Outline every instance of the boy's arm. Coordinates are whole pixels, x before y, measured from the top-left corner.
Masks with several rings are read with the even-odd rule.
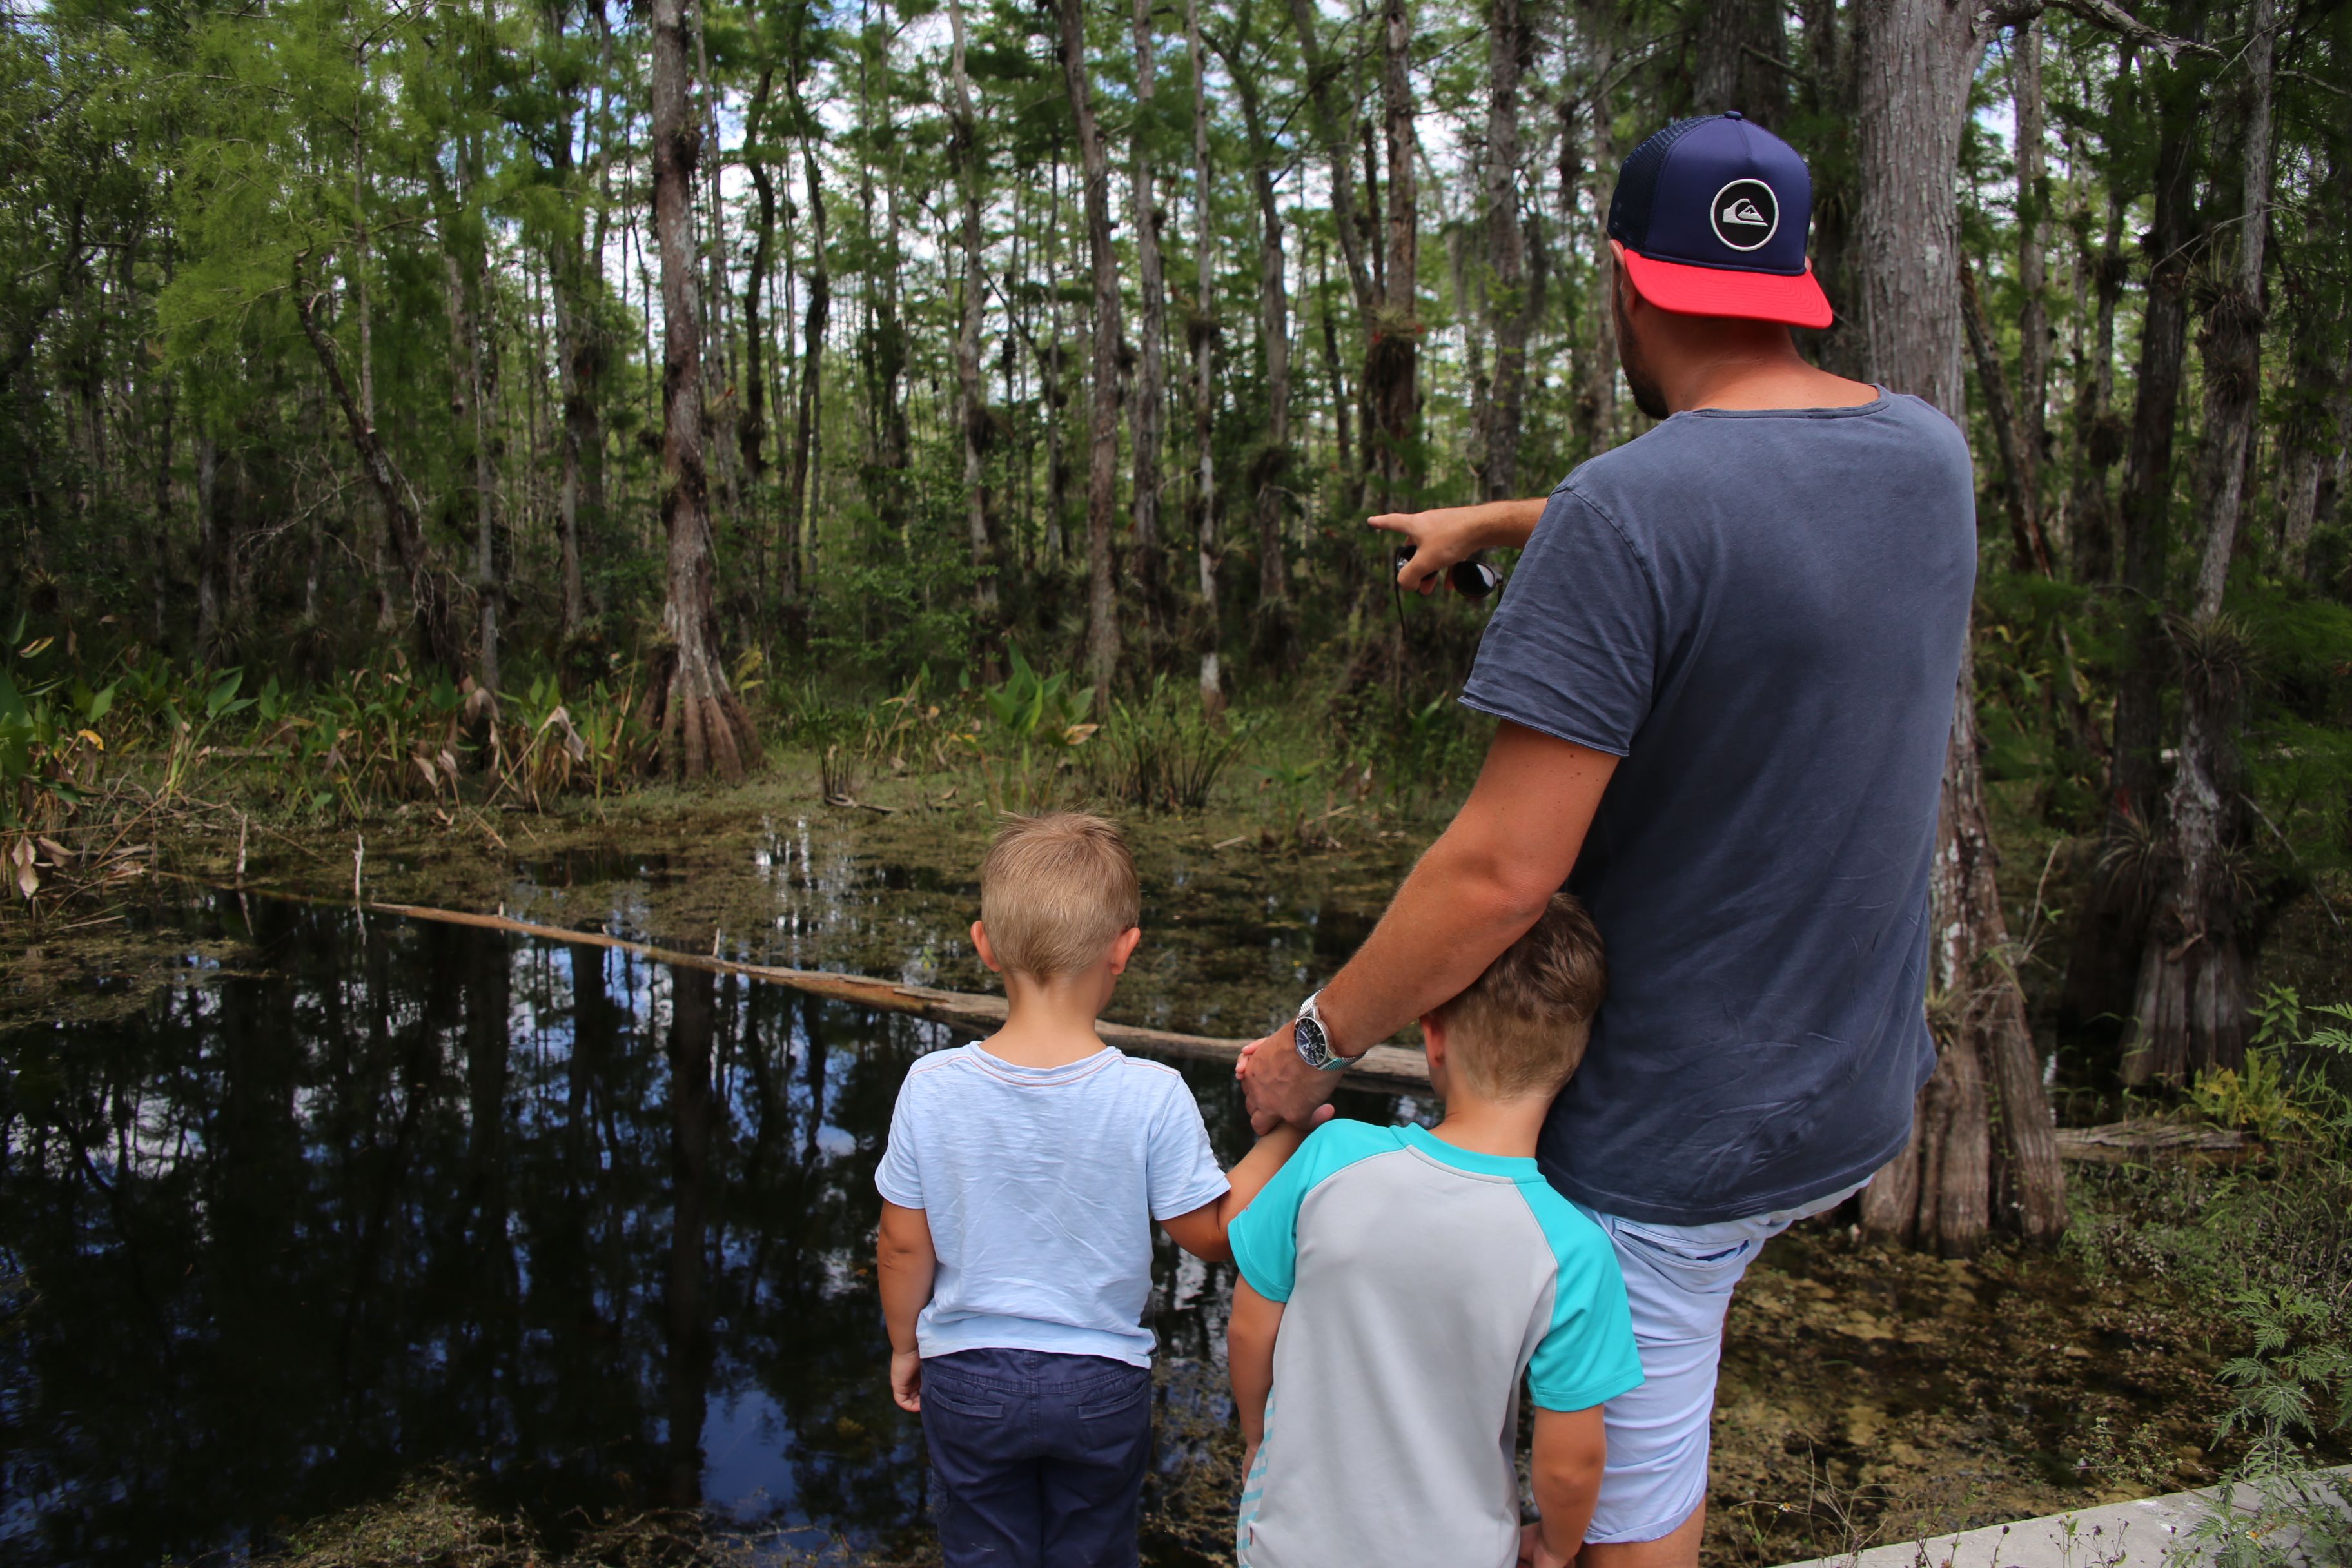
[[[1607,1452],[1601,1406],[1597,1406],[1568,1413],[1538,1407],[1535,1412],[1531,1467],[1533,1489],[1540,1517],[1533,1561],[1537,1568],[1563,1568],[1577,1558],[1593,1513]],[[1234,1319],[1240,1318],[1237,1289]],[[1240,1373],[1234,1372],[1238,1397]]]
[[[1231,1225],[1298,1148],[1311,1127],[1329,1119],[1332,1110],[1327,1106],[1320,1109],[1307,1130],[1286,1122],[1258,1140],[1249,1153],[1228,1173],[1229,1190],[1220,1198],[1185,1214],[1159,1222],[1179,1247],[1208,1261],[1231,1262],[1233,1257],[1227,1234]]]
[[[917,1319],[931,1296],[936,1268],[936,1255],[926,1212],[884,1201],[877,1241],[877,1276],[891,1350],[890,1380],[894,1400],[901,1408],[914,1413],[920,1410],[920,1365],[917,1337]]]
[[[1285,1307],[1264,1297],[1243,1279],[1236,1279],[1228,1325],[1227,1357],[1231,1382],[1242,1431],[1250,1458],[1254,1457],[1263,1438],[1265,1412],[1273,1380],[1273,1354]]]

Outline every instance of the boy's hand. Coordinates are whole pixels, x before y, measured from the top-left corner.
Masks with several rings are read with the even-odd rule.
[[[1528,1523],[1522,1526],[1517,1561],[1518,1568],[1568,1568],[1573,1560],[1550,1552],[1544,1544],[1541,1523]]]
[[[892,1352],[889,1374],[892,1394],[895,1402],[900,1408],[911,1413],[919,1413],[921,1407],[920,1392],[920,1358],[919,1351]]]

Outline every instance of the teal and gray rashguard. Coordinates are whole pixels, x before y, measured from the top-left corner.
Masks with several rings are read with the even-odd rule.
[[[1238,1270],[1258,1294],[1287,1305],[1276,1341],[1265,1441],[1244,1488],[1236,1541],[1242,1568],[1320,1568],[1376,1563],[1391,1568],[1509,1568],[1517,1557],[1520,1506],[1514,1462],[1521,1376],[1538,1407],[1576,1411],[1602,1404],[1642,1383],[1622,1279],[1611,1244],[1595,1225],[1549,1187],[1532,1161],[1460,1150],[1422,1130],[1334,1120],[1317,1131],[1229,1229]]]

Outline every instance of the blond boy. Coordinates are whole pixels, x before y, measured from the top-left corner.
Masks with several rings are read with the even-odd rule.
[[[1219,1169],[1191,1089],[1171,1067],[1127,1057],[1097,1037],[1094,1026],[1139,943],[1139,893],[1133,861],[1115,826],[1090,815],[1013,817],[985,858],[973,942],[983,962],[1004,977],[1006,1025],[988,1040],[922,1058],[902,1086],[877,1182],[885,1201],[877,1256],[896,1402],[920,1415],[932,1467],[934,1511],[948,1568],[1111,1568],[1137,1562],[1137,1509],[1150,1458],[1152,1331],[1140,1322],[1150,1287],[1152,1223],[1202,1258],[1227,1260],[1226,1226],[1300,1142],[1295,1129],[1266,1136],[1229,1175]]]
[[[1546,1183],[1533,1156],[1549,1104],[1577,1066],[1607,979],[1599,936],[1580,906],[1565,893],[1465,991],[1422,1020],[1432,1084],[1446,1112],[1434,1130],[1336,1121],[1318,1129],[1229,1229],[1240,1279],[1229,1326],[1228,1361],[1250,1458],[1236,1539],[1242,1568],[1505,1568],[1524,1560],[1556,1568],[1578,1555],[1606,1458],[1601,1405],[1642,1383],[1622,1278],[1608,1237]],[[1541,1524],[1521,1528],[1515,1458],[1521,1377],[1536,1405],[1531,1472]]]

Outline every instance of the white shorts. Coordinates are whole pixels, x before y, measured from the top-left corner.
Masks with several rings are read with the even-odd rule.
[[[1636,1542],[1661,1539],[1681,1525],[1706,1498],[1711,1425],[1726,1314],[1732,1290],[1766,1241],[1799,1220],[1832,1208],[1861,1189],[1857,1186],[1795,1208],[1712,1225],[1677,1226],[1624,1220],[1590,1209],[1583,1210],[1611,1237],[1623,1272],[1644,1383],[1603,1406],[1608,1459],[1587,1543]]]

